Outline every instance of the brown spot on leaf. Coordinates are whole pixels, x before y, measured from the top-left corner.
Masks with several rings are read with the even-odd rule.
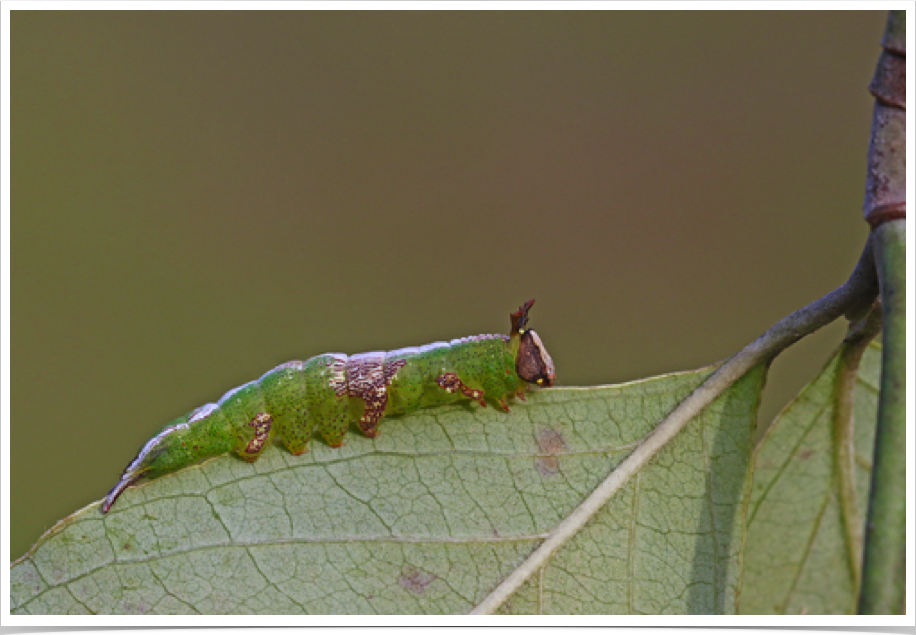
[[[536,459],[535,464],[538,471],[545,476],[554,476],[559,473],[559,459],[555,456],[541,456]]]
[[[813,455],[814,451],[812,450],[806,450],[799,453],[799,459],[803,461],[807,460]]]
[[[535,467],[543,476],[553,476],[559,473],[559,459],[556,455],[566,448],[565,441],[560,433],[550,428],[545,428],[540,431],[537,436],[537,440],[540,450],[548,456],[538,456],[535,461]]]
[[[402,574],[398,581],[399,585],[416,595],[420,595],[424,593],[426,589],[438,577],[433,574],[422,571],[406,564],[402,570]]]
[[[566,448],[565,441],[560,433],[550,428],[546,428],[541,430],[538,434],[537,441],[541,450],[546,453],[554,454]]]
[[[137,602],[126,601],[121,603],[123,613],[130,615],[131,614],[148,614],[152,606],[149,603],[141,601]]]

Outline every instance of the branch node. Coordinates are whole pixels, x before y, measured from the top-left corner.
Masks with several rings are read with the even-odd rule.
[[[888,221],[906,219],[906,204],[904,200],[903,202],[887,204],[878,206],[866,212],[865,219],[873,230]]]

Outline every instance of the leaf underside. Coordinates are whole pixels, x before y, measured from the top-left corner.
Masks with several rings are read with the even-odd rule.
[[[223,456],[128,490],[105,517],[94,503],[51,529],[27,555],[11,565],[11,611],[20,614],[258,613],[369,614],[467,613],[493,589],[618,465],[650,430],[713,371],[708,368],[615,386],[550,389],[531,394],[527,403],[514,405],[511,414],[465,405],[440,407],[385,421],[376,440],[350,434],[343,448],[332,449],[315,440],[309,453],[298,458],[271,446],[257,463],[247,464],[235,456]],[[747,503],[752,435],[765,370],[757,368],[730,388],[659,453],[549,563],[501,608],[516,614],[734,614]]]
[[[855,613],[857,590],[848,547],[849,533],[840,500],[839,469],[835,444],[834,417],[836,411],[835,388],[839,362],[839,352],[825,367],[779,415],[756,450],[754,482],[748,516],[749,521],[740,608],[743,614],[838,614]],[[855,457],[854,504],[860,510],[859,521],[863,522],[870,482],[870,464],[875,433],[881,350],[879,345],[871,343],[862,358],[854,391],[854,427],[853,444]]]

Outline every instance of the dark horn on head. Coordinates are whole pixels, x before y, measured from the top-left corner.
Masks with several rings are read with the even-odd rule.
[[[532,299],[525,303],[515,312],[510,314],[511,328],[511,333],[514,334],[520,332],[526,326],[528,319],[528,312],[536,300]]]

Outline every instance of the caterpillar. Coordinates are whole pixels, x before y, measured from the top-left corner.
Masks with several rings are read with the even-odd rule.
[[[140,479],[151,479],[182,468],[204,458],[237,451],[244,460],[254,462],[275,436],[295,456],[307,451],[312,432],[316,429],[331,447],[340,447],[353,421],[366,437],[376,437],[381,418],[470,398],[486,408],[488,398],[509,412],[508,398],[513,395],[523,400],[529,384],[549,388],[555,381],[554,363],[536,332],[526,327],[533,298],[510,315],[511,335],[478,335],[386,352],[374,352],[351,355],[330,353],[279,365],[253,381],[225,393],[217,403],[208,403],[169,423],[145,445],[123,471],[118,482],[102,501],[101,511],[106,514],[121,494]]]

